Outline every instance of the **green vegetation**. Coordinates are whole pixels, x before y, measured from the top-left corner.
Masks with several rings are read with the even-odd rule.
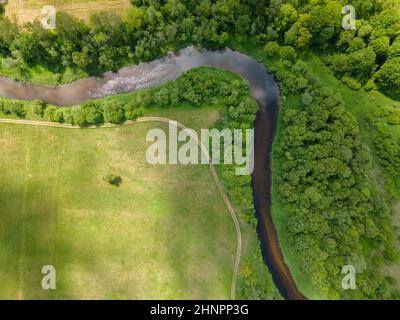
[[[110,184],[111,185],[118,187],[121,185],[122,181],[122,177],[118,175],[109,174],[104,177],[103,176],[103,180]]]
[[[0,296],[5,299],[16,298],[30,299],[49,298],[180,299],[229,298],[235,251],[235,234],[233,225],[224,203],[220,197],[207,166],[175,166],[161,167],[148,165],[146,161],[146,134],[150,128],[159,128],[158,124],[138,124],[130,127],[89,130],[74,130],[8,125],[0,125],[0,142],[8,151],[0,156],[1,183],[1,231],[0,269],[2,276],[0,280]],[[190,122],[196,128],[212,125],[219,115],[214,110],[205,110],[198,116],[196,110],[177,108],[171,115],[183,122],[196,118]],[[45,292],[40,286],[42,265],[53,264],[57,270],[57,290]],[[103,176],[111,171],[120,175],[125,179],[118,189],[103,182]]]
[[[392,223],[393,213],[399,216],[399,152],[400,134],[398,119],[399,104],[381,93],[396,99],[400,96],[400,6],[398,1],[353,0],[358,17],[356,30],[345,30],[341,27],[343,6],[349,3],[339,0],[304,1],[254,0],[244,2],[237,0],[166,1],[132,0],[133,7],[125,18],[109,13],[94,14],[87,25],[63,13],[58,16],[57,31],[44,31],[36,22],[23,29],[3,16],[0,21],[0,51],[2,55],[1,73],[17,79],[58,83],[116,68],[126,64],[150,59],[189,44],[213,48],[229,46],[239,49],[263,61],[280,82],[282,103],[276,142],[273,153],[273,213],[284,255],[301,291],[311,298],[366,298],[381,299],[398,297],[400,285],[386,275],[384,267],[398,260]],[[120,123],[150,112],[159,112],[171,104],[214,105],[227,100],[236,109],[223,108],[226,117],[220,124],[241,127],[251,126],[256,108],[239,80],[228,82],[225,87],[218,75],[207,79],[208,69],[202,69],[159,88],[86,103],[71,109],[44,106],[39,102],[19,102],[2,99],[1,110],[9,116],[45,118],[52,121],[77,124],[83,126],[101,124],[105,122]],[[249,180],[235,181],[225,167],[222,173],[229,196],[235,201],[243,219],[254,226],[253,209],[250,205]],[[270,295],[263,289],[260,268],[248,261],[243,265],[240,292],[243,297],[265,297]],[[340,288],[341,266],[352,263],[358,270],[358,291],[345,291]],[[259,253],[254,250],[253,258],[259,261]]]
[[[391,180],[397,183],[395,175],[388,180],[388,174],[371,179],[370,175],[382,158],[374,147],[379,144],[366,119],[384,105],[391,101],[376,91],[370,92],[363,91],[356,93],[340,83],[314,55],[307,54],[295,63],[272,57],[264,60],[276,74],[281,86],[282,101],[279,128],[273,154],[273,175],[275,187],[273,197],[273,214],[287,261],[300,289],[310,298],[392,298],[398,295],[398,287],[393,287],[393,279],[379,272],[382,264],[391,264],[399,257],[393,246],[395,236],[391,228],[393,200],[386,191],[394,195]],[[357,280],[359,290],[347,292],[341,289],[341,265],[354,264],[360,273]],[[254,56],[262,56],[262,51],[252,50]],[[390,158],[395,162],[399,158],[392,153]],[[380,191],[383,178],[386,185]],[[346,220],[349,213],[352,220]]]
[[[190,43],[203,47],[223,47],[233,40],[245,43],[251,38],[255,38],[260,46],[273,40],[303,51],[310,47],[322,49],[324,60],[344,83],[355,89],[375,80],[377,85],[383,89],[396,92],[398,84],[400,25],[399,3],[395,1],[352,1],[358,17],[356,30],[342,30],[342,7],[347,3],[343,1],[324,0],[316,2],[304,1],[281,1],[271,0],[242,2],[238,0],[219,0],[163,1],[131,0],[132,6],[122,18],[112,11],[94,13],[86,23],[62,11],[57,16],[57,30],[43,30],[38,22],[28,23],[22,27],[4,15],[0,20],[0,51],[4,57],[1,70],[6,75],[19,79],[25,79],[37,82],[58,82],[67,81],[86,74],[92,74],[107,70],[114,70],[126,63],[152,59],[172,49],[177,49]],[[48,80],[41,75],[44,66],[47,70]]]
[[[145,141],[144,129],[137,133],[133,128],[97,129],[86,138],[88,130],[69,136],[70,131],[49,129],[27,129],[19,126],[15,133],[6,132],[5,137],[14,137],[26,140],[21,152],[35,152],[34,162],[42,168],[49,164],[49,171],[55,166],[59,169],[53,177],[58,182],[55,196],[57,200],[69,188],[89,190],[94,186],[93,191],[87,191],[87,197],[75,203],[74,196],[67,195],[68,201],[63,203],[56,200],[57,208],[50,208],[50,213],[40,208],[46,215],[69,214],[70,206],[79,211],[86,209],[94,213],[98,210],[107,217],[113,217],[123,211],[133,219],[137,215],[143,214],[140,209],[153,206],[145,201],[151,198],[151,203],[163,203],[164,199],[177,199],[176,187],[184,183],[188,192],[179,195],[178,213],[168,203],[164,206],[158,205],[154,208],[157,219],[176,221],[167,225],[177,229],[167,232],[174,235],[174,245],[168,244],[169,248],[194,249],[191,253],[187,250],[185,256],[199,266],[191,267],[175,256],[172,264],[164,260],[174,270],[174,262],[180,268],[189,268],[195,272],[199,271],[201,262],[195,259],[196,252],[201,252],[199,259],[208,254],[223,255],[213,249],[232,248],[233,227],[226,209],[219,207],[222,202],[217,191],[201,184],[204,179],[209,183],[210,175],[203,173],[209,168],[205,167],[192,171],[188,167],[183,171],[194,180],[179,179],[180,184],[173,182],[174,188],[162,197],[158,193],[154,196],[137,192],[136,184],[144,184],[146,179],[152,181],[157,175],[157,185],[160,181],[158,169],[162,171],[161,185],[157,186],[156,190],[165,190],[182,167],[168,170],[173,172],[166,173],[159,167],[146,167],[145,173],[141,172],[145,158],[145,146],[136,140]],[[21,101],[2,99],[2,117],[24,117],[30,119],[42,119],[64,122],[68,114],[75,114],[70,123],[77,124],[74,120],[83,117],[86,121],[78,124],[100,124],[106,122],[121,123],[129,118],[120,116],[126,114],[122,106],[138,104],[145,115],[154,115],[168,117],[179,121],[192,128],[199,129],[216,125],[231,128],[249,128],[254,121],[257,104],[250,98],[248,85],[238,76],[225,71],[208,68],[199,68],[192,70],[178,79],[158,88],[141,90],[131,93],[97,100],[72,108],[58,108],[46,105],[40,102]],[[260,298],[276,299],[280,297],[262,260],[256,234],[250,176],[237,177],[232,166],[218,165],[217,168],[228,195],[234,204],[241,220],[244,244],[241,269],[238,287],[238,298]],[[199,277],[206,276],[210,272],[215,275],[200,285],[193,274],[184,273],[183,285],[191,284],[194,288],[178,287],[168,279],[161,279],[156,292],[150,293],[143,289],[142,295],[131,289],[121,292],[115,291],[122,289],[105,287],[99,292],[89,293],[96,297],[108,297],[111,291],[113,297],[150,297],[183,298],[227,298],[232,270],[233,255],[225,252],[223,260],[225,264],[200,273]],[[193,246],[192,241],[203,242],[189,237],[190,231],[177,235],[182,226],[174,215],[188,214],[185,204],[192,204],[189,215],[185,217],[185,221],[200,219],[216,232],[223,232],[216,239],[223,237],[230,240],[222,244],[209,234],[201,235],[210,238],[204,242],[204,249]],[[64,290],[51,298],[78,297],[88,294],[82,287],[75,295],[70,296],[68,292],[77,280],[72,279],[78,274],[62,273],[70,282],[63,282]],[[40,162],[46,142],[53,141],[49,149],[50,155],[61,149],[64,156],[56,161],[51,155],[45,163]],[[31,269],[37,266],[33,259],[42,262],[47,253],[41,253],[43,257],[31,256],[25,251],[21,255],[33,264],[15,269],[25,273],[25,268]],[[26,161],[21,160],[21,178],[23,181],[24,165],[29,165],[28,175],[37,170],[25,157],[17,153],[8,156],[16,156]],[[137,233],[148,239],[154,238],[144,228],[132,224],[130,234]],[[208,189],[207,195],[200,198],[198,204],[193,205],[194,188]],[[144,253],[139,259],[141,268],[150,268],[143,266],[152,259]],[[144,288],[151,283],[152,277],[147,278],[141,274]],[[57,264],[65,263],[64,257],[55,251],[51,254],[59,257]],[[210,219],[199,214],[199,207],[214,217]],[[6,171],[12,162],[5,159],[0,161]],[[83,167],[90,166],[90,170],[80,177],[79,172]],[[94,243],[101,240],[101,233],[94,232]],[[71,245],[79,247],[80,240],[78,234]],[[10,214],[4,217],[7,226],[14,221],[7,220],[14,216]],[[19,234],[15,236],[15,243],[20,243],[24,235]],[[73,149],[71,141],[79,144],[79,153]],[[162,264],[163,254],[157,254],[157,263]],[[212,250],[204,253],[209,242],[213,242],[211,246]],[[116,185],[120,186],[111,190],[106,187],[110,184]],[[212,203],[214,207],[202,206],[202,202]],[[197,178],[200,174],[206,176],[201,182]],[[88,225],[96,222],[89,219],[84,222]],[[68,172],[62,171],[61,166],[70,168]],[[109,151],[111,141],[115,152]],[[128,143],[135,145],[133,150],[129,149]],[[229,108],[235,108],[237,112],[228,112]],[[86,154],[79,154],[85,149],[90,151]],[[104,187],[109,194],[105,197],[103,191]],[[94,202],[102,203],[96,206],[90,207]],[[134,262],[129,260],[125,264],[130,266]],[[189,291],[194,293],[187,296],[182,295]],[[129,211],[129,205],[134,205],[134,210]],[[102,156],[104,152],[110,157],[106,159]],[[120,189],[126,195],[117,195]],[[108,107],[121,105],[121,109]],[[25,138],[33,134],[34,140]],[[126,163],[127,155],[133,158]],[[34,135],[35,130],[40,130],[40,134]],[[114,199],[120,199],[114,207]],[[156,226],[163,222],[151,222]],[[35,297],[38,292],[34,291],[31,297]],[[213,197],[207,198],[210,193],[214,192]],[[23,287],[29,289],[32,282],[27,281],[31,284]],[[28,189],[27,194],[36,194]],[[85,208],[79,207],[82,200]],[[93,154],[98,151],[102,151],[97,156]],[[2,201],[9,206],[6,198]],[[6,125],[4,130],[12,130]],[[41,179],[49,179],[45,174]],[[99,182],[104,179],[108,184]],[[216,281],[215,290],[212,281]],[[134,163],[141,163],[140,168]],[[111,171],[117,174],[106,174]],[[112,251],[111,245],[106,248]],[[198,217],[190,217],[196,213]],[[44,139],[39,143],[35,140]],[[41,225],[38,230],[46,227]],[[118,139],[124,139],[121,144]],[[126,244],[128,239],[122,239]],[[97,250],[92,255],[96,257]],[[114,263],[108,260],[108,265]],[[72,162],[76,157],[77,163]],[[54,232],[53,237],[59,236]],[[93,277],[99,276],[96,272]],[[114,239],[113,243],[120,241]],[[19,273],[10,275],[14,277]],[[99,166],[101,171],[96,171]]]
[[[382,106],[369,115],[368,120],[373,129],[372,134],[375,149],[381,166],[384,168],[385,180],[388,183],[387,188],[393,192],[393,196],[398,197],[400,196],[399,190],[400,186],[400,140],[400,110],[398,105],[385,105],[387,106]]]

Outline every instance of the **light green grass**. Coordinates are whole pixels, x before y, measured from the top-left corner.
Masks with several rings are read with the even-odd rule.
[[[216,188],[207,166],[150,166],[145,159],[146,142],[145,137],[148,129],[161,126],[157,124],[138,124],[133,126],[108,129],[75,130],[8,125],[0,125],[0,140],[4,151],[0,156],[0,209],[0,245],[0,298],[44,299],[48,298],[197,299],[228,299],[229,295],[236,245],[236,239],[232,221]],[[195,128],[208,127],[218,118],[218,112],[211,110],[189,110],[175,109],[165,114]],[[45,291],[41,289],[41,267],[49,263],[57,268],[57,291]],[[124,181],[119,188],[108,185],[102,178],[109,173],[121,175]]]
[[[21,81],[27,81],[34,84],[63,84],[72,82],[89,76],[89,74],[82,70],[77,68],[65,67],[61,68],[59,73],[55,73],[43,67],[39,66],[27,69],[24,73],[19,72],[17,68],[11,63],[11,65],[7,62],[8,60],[0,57],[0,75],[16,80]]]

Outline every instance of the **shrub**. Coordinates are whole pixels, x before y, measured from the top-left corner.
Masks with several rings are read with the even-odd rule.
[[[279,48],[280,48],[278,43],[276,42],[268,42],[264,47],[264,51],[267,55],[271,57],[276,56],[279,52]]]
[[[105,121],[111,123],[116,124],[120,124],[126,121],[125,112],[124,108],[119,104],[114,101],[107,101],[107,102],[103,104],[103,116]]]
[[[20,118],[25,118],[27,113],[27,112],[23,103],[18,101],[7,101],[4,108],[5,113],[12,114],[13,114]]]
[[[45,111],[47,106],[44,102],[39,100],[35,100],[34,102],[33,100],[33,110],[34,114],[38,115],[39,117],[43,117]]]
[[[103,123],[104,121],[103,113],[99,105],[92,101],[91,101],[84,103],[79,109],[79,115],[78,115],[76,123],[81,126],[92,125],[97,125]]]
[[[44,114],[44,118],[52,122],[56,122],[60,123],[64,122],[63,113],[63,112],[59,107],[51,106],[50,106],[45,110]]]
[[[297,56],[296,50],[293,47],[289,46],[281,46],[279,50],[279,54],[282,60],[286,60],[292,63],[294,62]]]
[[[364,85],[364,90],[369,91],[376,90],[376,86],[374,81],[375,80],[371,79]]]
[[[118,187],[121,185],[122,181],[122,177],[118,175],[117,175],[110,174],[104,177],[103,176],[103,180],[109,183],[110,185]]]
[[[341,80],[345,85],[354,90],[357,90],[361,89],[361,84],[356,80],[350,77],[344,76]]]
[[[380,70],[376,73],[375,77],[379,86],[386,89],[397,88],[400,86],[400,57],[396,57],[396,58],[391,59],[384,63]]]

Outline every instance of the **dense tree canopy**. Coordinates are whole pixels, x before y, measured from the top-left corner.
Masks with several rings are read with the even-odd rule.
[[[390,281],[379,273],[380,262],[394,260],[397,256],[391,245],[393,236],[390,226],[389,210],[384,200],[378,197],[367,181],[372,159],[371,150],[363,143],[358,122],[334,90],[317,86],[307,73],[307,66],[300,60],[303,51],[310,50],[320,55],[341,81],[354,90],[375,88],[375,83],[382,90],[400,90],[400,6],[398,1],[353,0],[357,15],[356,30],[342,29],[342,6],[349,4],[343,0],[246,0],[131,0],[133,7],[122,17],[106,12],[93,15],[87,24],[63,13],[58,13],[56,30],[43,30],[38,22],[31,23],[22,28],[4,16],[0,16],[0,52],[4,63],[13,67],[22,79],[31,68],[40,65],[57,73],[68,67],[94,74],[106,70],[114,70],[127,63],[150,59],[192,43],[202,47],[221,48],[234,41],[238,43],[253,42],[264,48],[264,54],[279,63],[271,68],[280,82],[282,97],[292,96],[297,102],[295,107],[286,105],[283,99],[280,132],[275,155],[281,164],[279,181],[277,182],[278,200],[282,203],[288,218],[285,226],[291,247],[298,253],[300,268],[319,293],[334,298],[383,298],[394,297],[388,286]],[[0,99],[0,112],[24,118],[32,110],[38,116],[52,121],[76,124],[81,126],[96,125],[106,122],[118,124],[141,115],[144,109],[152,106],[167,107],[172,104],[187,103],[198,106],[204,103],[215,103],[215,97],[223,97],[226,114],[223,124],[246,129],[252,126],[257,108],[253,100],[248,99],[248,89],[241,81],[233,80],[227,83],[216,77],[207,77],[206,72],[190,72],[185,76],[158,89],[144,90],[126,99],[103,99],[85,103],[75,108],[58,108],[37,102],[26,103]],[[368,121],[374,129],[375,145],[379,159],[387,174],[398,177],[399,142],[385,124],[399,120],[397,112],[385,108],[384,112]],[[248,177],[235,177],[232,168],[227,168],[222,174],[230,196],[235,199],[244,219],[254,225],[255,221]],[[349,292],[340,291],[338,279],[342,265],[353,263],[361,272],[358,282],[360,290]],[[247,276],[241,289],[247,296],[268,297],[260,287],[260,279],[253,275],[257,272],[247,262],[244,272]],[[379,253],[374,262],[368,261],[364,246],[366,242]]]
[[[291,66],[278,60],[276,68],[283,98],[280,125],[278,139],[274,147],[274,167],[278,190],[276,199],[281,205],[279,215],[284,215],[286,226],[285,231],[291,250],[296,253],[297,264],[302,274],[306,274],[314,289],[323,296],[331,298],[392,298],[397,295],[390,288],[390,278],[386,278],[377,270],[383,263],[395,260],[398,254],[393,248],[394,235],[391,226],[391,214],[387,204],[374,189],[368,180],[368,176],[372,163],[372,154],[370,148],[364,143],[360,133],[359,123],[353,114],[347,110],[342,98],[333,88],[321,87],[314,84],[307,71],[306,65],[301,60]],[[390,134],[375,140],[383,165],[390,168],[389,175],[399,170],[399,145]],[[357,279],[358,290],[341,290],[341,268],[347,264],[355,266],[359,275]],[[372,261],[364,246],[366,242],[379,253]],[[398,123],[398,113],[394,107],[391,113],[384,113],[391,122]],[[286,104],[286,96],[297,101],[295,106]],[[266,49],[276,51],[275,45],[268,45]],[[383,131],[385,126],[378,126]],[[302,100],[296,99],[300,95]]]
[[[357,0],[352,2],[356,9],[357,19],[357,30],[344,30],[341,25],[342,21],[342,7],[348,3],[342,0],[296,1],[265,0],[261,1],[217,0],[173,0],[163,1],[131,0],[133,7],[122,17],[110,12],[97,13],[92,16],[88,25],[62,12],[57,15],[57,30],[43,30],[38,22],[28,24],[23,32],[14,22],[3,16],[0,20],[0,53],[28,67],[38,64],[45,65],[56,73],[67,65],[94,73],[104,70],[116,69],[129,60],[148,60],[168,51],[191,43],[207,47],[223,47],[231,40],[243,42],[252,37],[261,45],[273,41],[292,46],[298,49],[315,48],[327,50],[324,54],[326,61],[346,84],[360,83],[359,87],[367,82],[378,70],[377,83],[383,88],[397,88],[398,84],[390,74],[390,67],[398,67],[398,60],[393,60],[398,54],[399,48],[400,22],[399,3],[395,1]]]

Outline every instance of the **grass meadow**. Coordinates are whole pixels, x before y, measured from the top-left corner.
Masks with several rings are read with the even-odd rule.
[[[145,151],[150,143],[145,140],[148,129],[163,126],[162,124],[143,123],[131,126],[103,129],[77,130],[10,125],[0,125],[0,143],[3,151],[0,155],[0,247],[0,299],[225,299],[229,298],[236,246],[236,237],[232,221],[207,166],[186,166],[178,165],[152,166],[146,163]],[[177,108],[157,115],[171,117],[195,129],[209,127],[219,118],[218,112],[210,109],[195,110]],[[49,264],[55,266],[57,273],[57,289],[46,291],[41,288],[41,267]],[[114,187],[102,180],[109,173],[123,176],[121,187]]]

